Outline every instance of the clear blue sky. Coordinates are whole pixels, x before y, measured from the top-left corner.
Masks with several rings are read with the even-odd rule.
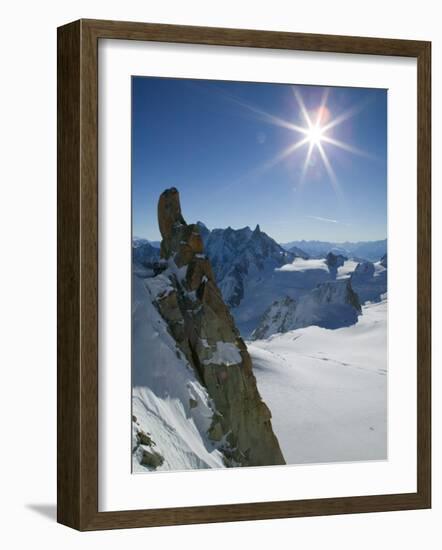
[[[180,191],[183,214],[188,224],[201,220],[210,228],[255,226],[259,223],[262,229],[279,242],[306,239],[337,241],[376,240],[386,238],[387,229],[387,90],[251,83],[132,77],[132,173],[133,235],[159,240],[156,208],[159,195],[166,188],[174,186]],[[305,161],[310,144],[310,140],[281,159],[282,152],[307,136],[298,130],[309,127],[295,94],[301,97],[310,119],[315,122],[323,98],[327,95],[320,127],[342,120],[322,134],[333,143],[321,139],[320,144],[327,157],[332,173],[327,169],[318,146],[313,145],[310,159],[305,169]]]

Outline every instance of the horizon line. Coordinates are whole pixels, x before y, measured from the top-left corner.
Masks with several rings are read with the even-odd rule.
[[[271,238],[277,243],[281,245],[290,244],[294,242],[321,242],[333,244],[337,245],[363,243],[370,243],[383,241],[387,241],[388,237],[364,240],[350,240],[338,241],[323,239],[313,239],[299,238],[286,241],[280,241],[276,239],[266,232],[261,229],[261,231]],[[162,238],[151,238],[137,234],[132,234],[132,240],[137,239],[143,239],[149,242],[161,242]],[[253,231],[249,226],[245,226],[238,228],[233,228],[229,225],[228,227],[236,231],[242,230],[247,228]],[[212,229],[206,228],[211,232],[215,230],[224,230],[228,228],[214,228]]]

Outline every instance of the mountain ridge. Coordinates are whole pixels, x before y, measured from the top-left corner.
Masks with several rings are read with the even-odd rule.
[[[316,250],[310,250],[311,255],[299,248],[289,251],[285,250],[273,239],[262,230],[259,224],[253,229],[248,226],[237,229],[230,227],[210,230],[203,222],[199,221],[195,224],[203,241],[203,251],[210,261],[216,283],[242,334],[247,337],[256,329],[264,312],[273,302],[286,296],[296,299],[319,284],[352,276],[353,290],[358,294],[362,303],[369,301],[377,301],[387,290],[386,264],[387,260],[386,248],[387,240],[350,243],[344,243],[353,251],[334,248],[325,253],[324,245],[334,245],[325,241],[299,241],[299,244],[314,243]],[[134,239],[133,258],[143,266],[156,272],[161,268],[159,258],[160,250],[152,245],[148,240]],[[355,255],[354,251],[363,252],[366,256],[375,257],[373,261]],[[323,249],[318,258],[314,258],[320,245]]]
[[[363,260],[376,261],[387,253],[388,242],[387,238],[383,239],[362,241],[328,241],[303,239],[280,243],[272,237],[271,238],[283,249],[305,259],[325,257],[330,252],[356,258]],[[248,226],[236,229],[229,226],[226,228],[215,228],[211,230],[202,222],[197,221],[204,244],[212,232],[221,232],[225,231],[242,232],[247,231],[251,233],[253,230]],[[133,236],[133,242],[147,242],[156,248],[160,248],[160,241],[150,240],[146,238]]]
[[[375,261],[381,258],[387,251],[388,240],[386,238],[381,240],[361,241],[347,241],[341,242],[314,240],[297,240],[280,244],[283,248],[290,250],[294,247],[299,248],[313,258],[324,257],[330,252],[337,254],[342,254],[349,257],[354,257],[371,261]]]
[[[297,301],[287,296],[272,303],[262,317],[260,323],[251,336],[252,340],[265,339],[277,333],[282,333],[310,326],[316,326],[329,329],[337,329],[355,324],[358,320],[358,316],[362,314],[361,306],[358,296],[352,289],[351,278],[330,281],[321,284],[302,296]]]

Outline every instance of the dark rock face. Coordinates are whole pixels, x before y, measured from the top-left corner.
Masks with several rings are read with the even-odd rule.
[[[146,467],[150,470],[155,470],[164,463],[164,457],[159,452],[154,449],[156,445],[148,433],[142,430],[136,417],[132,415],[133,444],[132,453],[138,454],[140,464]]]
[[[303,259],[309,259],[310,257],[310,255],[300,248],[296,246],[293,246],[289,248],[288,251],[295,255],[297,257],[299,257]]]
[[[358,264],[351,276],[351,280],[352,286],[358,295],[362,304],[368,301],[376,302],[380,300],[385,292],[387,292],[387,259],[385,255],[376,265],[371,262],[364,261]]]
[[[285,333],[292,329],[295,321],[296,301],[288,296],[286,296],[279,300],[275,300],[267,309],[263,315],[258,326],[251,335],[251,339],[254,340],[264,339],[276,333]]]
[[[253,231],[248,227],[235,230],[230,227],[223,229],[215,229],[209,232],[205,226],[203,227],[205,250],[211,262],[216,281],[226,303],[231,307],[236,307],[240,304],[244,297],[246,283],[252,279],[256,279],[271,272],[276,268],[293,261],[296,254],[285,250],[257,226]]]
[[[164,459],[161,454],[160,455],[157,451],[144,449],[142,451],[142,455],[140,463],[143,465],[152,469],[156,469],[164,463]]]
[[[371,262],[366,261],[358,263],[355,269],[352,277],[353,281],[370,279],[374,276],[375,270],[374,264]]]
[[[173,187],[161,195],[158,207],[159,226],[163,239],[161,245],[161,257],[169,264],[169,269],[163,272],[159,277],[168,277],[167,289],[156,297],[155,304],[168,325],[180,351],[184,354],[207,389],[216,410],[209,433],[212,440],[217,442],[228,466],[249,466],[286,464],[271,425],[271,413],[259,395],[250,357],[215,281],[211,263],[205,255],[203,243],[197,224],[187,225],[182,216],[178,191]]]
[[[210,231],[204,223],[200,221],[198,221],[197,224],[202,239],[204,244],[205,245],[210,235]]]
[[[348,258],[340,254],[337,255],[332,252],[329,252],[326,257],[326,263],[330,272],[330,274],[334,277],[336,277],[337,271],[338,268],[344,265],[345,262]]]

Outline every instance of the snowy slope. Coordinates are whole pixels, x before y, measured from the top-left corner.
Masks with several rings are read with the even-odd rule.
[[[164,321],[152,303],[152,295],[149,286],[158,285],[161,276],[154,279],[142,278],[135,274],[133,278],[132,325],[132,413],[136,420],[133,424],[133,472],[147,472],[148,468],[140,464],[143,451],[153,450],[163,456],[164,462],[156,470],[179,470],[195,468],[224,468],[221,454],[207,436],[213,414],[213,410],[206,390],[197,380],[193,370],[183,355],[177,350],[175,342],[170,334]],[[137,445],[136,434],[137,428],[147,433],[155,444],[150,448]]]
[[[305,260],[296,258],[292,264],[286,264],[280,268],[270,267],[264,270],[256,276],[248,279],[244,289],[244,295],[239,306],[232,308],[231,312],[242,335],[248,337],[258,325],[267,308],[275,301],[287,296],[293,299],[297,299],[304,294],[310,291],[318,285],[332,279],[324,260]]]
[[[327,274],[329,271],[325,258],[313,259],[295,258],[293,262],[284,265],[280,268],[276,269],[276,271],[291,272],[300,272],[304,273],[313,270],[320,270],[325,271]]]
[[[336,277],[337,279],[341,279],[349,277],[351,274],[356,268],[358,264],[358,262],[350,259],[345,261],[343,265],[338,267],[337,269],[337,273]]]
[[[387,300],[378,303],[363,306],[363,314],[356,325],[335,330],[329,330],[313,326],[273,336],[268,339],[247,343],[252,359],[260,393],[272,411],[272,424],[288,464],[387,459]]]
[[[274,302],[265,312],[259,324],[252,334],[251,339],[264,339],[276,333],[284,333],[289,331],[314,325],[330,329],[335,329],[356,323],[361,312],[359,301],[351,286],[351,282],[349,278],[345,280],[339,280],[323,283],[302,296],[298,300],[294,300],[287,296]]]
[[[353,259],[342,258],[342,264],[332,268],[326,258],[309,259],[295,258],[292,262],[276,268],[263,271],[259,277],[248,279],[244,289],[244,295],[239,305],[231,310],[237,324],[242,334],[247,338],[258,327],[263,316],[271,304],[286,297],[298,301],[301,297],[310,292],[319,285],[333,281],[342,281],[350,278],[353,289],[358,295],[361,304],[370,301],[379,301],[382,295],[387,292],[387,268],[383,265],[387,261],[367,262],[358,262]]]

